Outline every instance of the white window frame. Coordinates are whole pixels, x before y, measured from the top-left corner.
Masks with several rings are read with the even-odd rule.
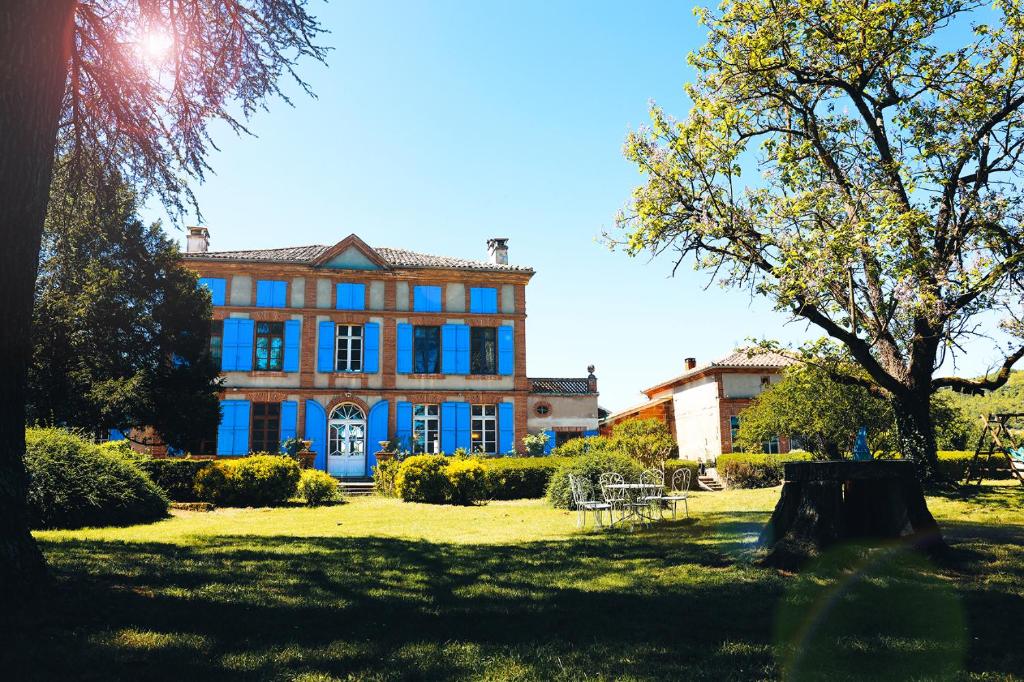
[[[413,454],[435,454],[440,452],[440,404],[413,404],[412,444]],[[422,432],[424,436],[421,441],[419,436]]]
[[[490,454],[497,454],[498,448],[498,429],[497,408],[496,404],[472,404],[471,409],[471,448],[473,453]]]
[[[762,443],[762,448],[765,454],[780,454],[781,452],[780,438],[777,435]]]
[[[362,325],[337,324],[335,334],[335,370],[339,372],[362,372],[364,367],[365,333]],[[346,359],[343,363],[340,357],[344,348]]]

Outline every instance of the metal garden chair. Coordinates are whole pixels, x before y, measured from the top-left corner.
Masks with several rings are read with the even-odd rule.
[[[569,482],[578,517],[577,528],[585,527],[587,512],[591,512],[594,516],[597,527],[603,527],[603,512],[607,510],[609,514],[609,526],[612,520],[612,508],[609,503],[599,500],[593,499],[592,489],[588,481],[571,474],[569,474]]]
[[[672,477],[672,487],[670,493],[661,497],[664,504],[671,505],[672,509],[672,518],[676,519],[677,507],[679,502],[683,502],[686,515],[688,519],[688,497],[691,478],[691,471],[687,468],[680,468],[675,471]]]
[[[620,474],[612,472],[606,472],[599,476],[599,484],[604,501],[610,505],[612,512],[619,510],[621,520],[625,517],[625,511],[629,504],[630,499],[625,489],[621,488],[612,488],[611,486],[624,484],[624,478]],[[614,515],[612,518],[614,524]]]

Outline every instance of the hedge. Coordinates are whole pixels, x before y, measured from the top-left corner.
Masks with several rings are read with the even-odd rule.
[[[449,458],[441,453],[431,455],[416,455],[404,459],[399,466],[395,481],[395,492],[403,501],[442,504],[450,500],[450,485],[446,474]]]
[[[788,462],[811,460],[810,454],[761,454],[731,453],[718,456],[716,466],[718,474],[728,488],[760,488],[777,486],[782,482],[784,471],[783,465]]]
[[[286,456],[265,454],[259,454],[231,460],[217,460],[211,465],[201,469],[195,477],[195,494],[201,501],[211,502],[220,506],[264,506],[280,504],[286,501],[296,493],[300,475],[300,467],[296,461]]]
[[[613,472],[621,475],[628,481],[634,481],[638,479],[642,469],[636,461],[628,456],[617,452],[593,451],[571,459],[556,470],[549,483],[547,497],[554,507],[572,509],[572,494],[568,479],[570,474],[584,478],[589,481],[595,494],[600,494],[598,490],[599,477],[602,473]]]
[[[213,460],[205,460],[186,458],[180,459],[144,459],[138,463],[139,468],[146,472],[150,477],[167,495],[174,502],[195,502],[200,500],[196,494],[194,486],[196,478],[199,472],[213,464]]]
[[[517,457],[489,458],[482,461],[485,473],[485,498],[495,500],[507,500],[544,497],[551,477],[560,466],[572,461],[570,457],[545,456],[547,457]]]
[[[128,525],[153,521],[167,516],[168,500],[161,489],[131,461],[110,452],[73,433],[57,429],[33,429],[26,429],[26,449],[25,462],[29,482],[27,500],[32,528],[77,528],[91,526]]]
[[[301,473],[297,490],[299,496],[305,501],[308,506],[318,506],[340,502],[342,498],[342,493],[337,480],[325,471],[314,469],[303,469]]]

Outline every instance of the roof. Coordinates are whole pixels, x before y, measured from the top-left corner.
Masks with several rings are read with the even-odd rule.
[[[689,378],[698,376],[717,369],[761,369],[780,370],[794,363],[794,359],[784,354],[773,352],[761,352],[741,350],[737,350],[732,353],[717,360],[697,366],[679,375],[643,390],[647,394],[670,385],[683,382]]]
[[[408,250],[374,246],[373,250],[387,266],[398,268],[453,269],[487,271],[533,272],[532,268],[526,266],[506,264],[497,264],[484,261],[424,254]],[[335,246],[309,245],[283,248],[195,253],[182,253],[183,258],[199,260],[265,262],[299,264],[312,264]]]
[[[531,393],[536,394],[578,394],[583,395],[590,394],[588,379],[586,376],[582,378],[530,378],[531,388]]]

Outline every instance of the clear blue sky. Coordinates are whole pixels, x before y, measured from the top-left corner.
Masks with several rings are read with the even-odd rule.
[[[627,131],[645,123],[650,98],[680,117],[689,108],[681,86],[692,77],[685,58],[704,38],[687,3],[557,2],[478,3],[433,1],[414,3],[313,3],[331,32],[329,66],[307,63],[301,70],[319,97],[311,100],[292,87],[294,108],[276,100],[249,124],[256,137],[237,137],[222,127],[214,127],[214,139],[221,149],[209,158],[215,172],[196,191],[215,250],[330,244],[354,232],[372,245],[483,259],[488,236],[508,236],[511,261],[532,266],[537,272],[528,290],[528,371],[531,376],[584,376],[587,364],[596,364],[602,405],[614,410],[640,401],[639,389],[680,372],[686,355],[702,361],[720,357],[751,336],[796,340],[807,334],[805,326],[771,312],[768,302],[707,285],[707,276],[684,267],[670,279],[671,264],[611,253],[597,241],[641,178],[620,152]],[[981,372],[996,356],[985,351],[964,367]]]

